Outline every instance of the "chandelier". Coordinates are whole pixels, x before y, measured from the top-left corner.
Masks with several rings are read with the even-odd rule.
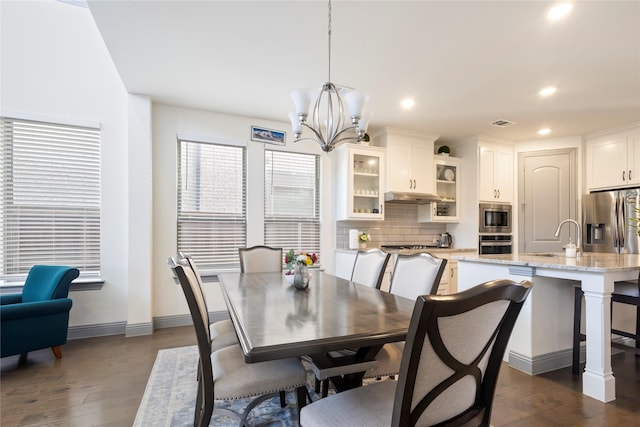
[[[306,140],[316,141],[324,152],[331,152],[338,143],[349,140],[361,142],[366,132],[369,119],[368,111],[363,113],[363,109],[369,97],[365,94],[360,93],[348,88],[339,88],[331,82],[331,0],[328,4],[328,81],[323,84],[318,94],[309,89],[294,89],[291,94],[295,107],[295,112],[289,113],[295,142]],[[302,138],[303,126],[313,132],[313,137]],[[315,102],[309,117],[309,109],[315,97]],[[349,112],[349,118],[345,113],[345,103]]]

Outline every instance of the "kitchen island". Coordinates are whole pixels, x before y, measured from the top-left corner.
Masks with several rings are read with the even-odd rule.
[[[573,319],[573,286],[580,286],[585,293],[586,343],[586,366],[582,377],[583,393],[600,401],[607,402],[615,399],[615,380],[611,367],[611,295],[614,281],[637,280],[640,267],[640,255],[581,253],[577,258],[567,258],[561,253],[540,254],[522,254],[454,256],[458,263],[458,290],[467,289],[485,281],[496,279],[529,280],[533,282],[533,289],[522,310],[513,332],[508,351],[508,361],[511,366],[531,374],[536,374],[570,365]]]

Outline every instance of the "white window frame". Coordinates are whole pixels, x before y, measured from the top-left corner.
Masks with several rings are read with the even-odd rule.
[[[0,193],[0,285],[4,288],[21,286],[30,268],[36,264],[70,265],[79,268],[81,277],[74,282],[100,283],[101,257],[101,132],[99,126],[86,124],[78,125],[51,120],[43,121],[32,117],[2,116],[0,120],[0,173],[2,177],[2,189]]]
[[[177,231],[177,250],[190,254],[204,275],[209,275],[227,271],[239,270],[239,259],[237,249],[246,245],[247,227],[247,187],[246,183],[247,155],[246,147],[222,142],[189,138],[178,135]],[[184,180],[189,177],[185,168],[202,167],[202,149],[208,150],[204,159],[207,163],[204,172],[213,172],[214,167],[222,171],[222,175],[213,181],[204,181],[207,188],[203,192],[201,187],[188,189],[190,183]],[[202,168],[190,179],[192,181],[197,180],[202,185]],[[221,196],[229,198],[231,205],[221,206],[219,200]],[[223,163],[215,164],[215,150]],[[240,198],[233,198],[237,195],[233,188],[241,188]],[[233,163],[224,163],[231,158]],[[238,169],[238,158],[242,166]],[[192,156],[191,161],[184,156]],[[204,204],[210,208],[202,209]],[[196,232],[198,225],[202,227]]]

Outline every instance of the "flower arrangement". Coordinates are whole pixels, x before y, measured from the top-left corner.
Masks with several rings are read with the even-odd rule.
[[[372,238],[371,237],[369,234],[362,232],[359,236],[359,242],[361,243],[365,243]]]
[[[285,262],[288,272],[285,274],[293,274],[294,267],[298,264],[300,265],[311,266],[319,261],[319,257],[315,253],[311,253],[303,252],[297,253],[292,249],[285,254]]]

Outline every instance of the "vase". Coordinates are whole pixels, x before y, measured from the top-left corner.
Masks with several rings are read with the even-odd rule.
[[[309,279],[308,266],[304,264],[297,263],[294,268],[294,273],[293,284],[296,289],[306,289],[309,283]]]
[[[366,246],[366,242],[360,242],[359,245],[359,249],[363,250],[366,249],[367,245]]]

